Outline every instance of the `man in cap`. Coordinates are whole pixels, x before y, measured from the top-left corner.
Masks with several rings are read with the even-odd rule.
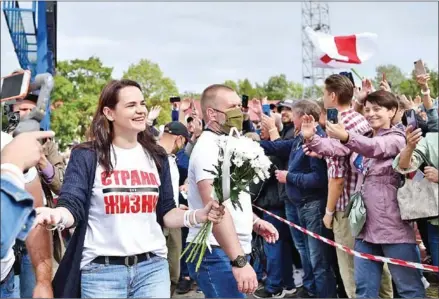
[[[168,155],[171,175],[174,198],[177,208],[179,205],[179,198],[180,176],[175,154],[185,147],[185,145],[189,139],[189,133],[186,127],[182,122],[174,121],[165,125],[163,133],[159,141],[158,140],[159,145],[163,147]],[[169,229],[165,227],[164,232],[166,238],[168,250],[168,258],[170,271],[171,287],[171,297],[174,292],[179,281],[180,275],[180,256],[182,249],[181,228]]]
[[[287,99],[279,103],[277,107],[279,112],[281,113],[281,117],[283,126],[283,128],[280,134],[281,139],[286,140],[294,138],[295,134],[295,130],[293,122],[293,116],[292,109],[294,101],[293,99]]]

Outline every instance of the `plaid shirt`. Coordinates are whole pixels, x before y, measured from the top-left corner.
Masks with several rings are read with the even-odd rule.
[[[344,211],[349,202],[351,194],[355,193],[356,184],[358,177],[358,173],[350,162],[351,151],[349,155],[342,157],[327,157],[326,159],[328,167],[328,178],[344,178],[345,180],[343,191],[337,202],[336,211]],[[341,113],[341,123],[345,126],[346,131],[364,135],[370,132],[371,128],[365,117],[352,109],[350,109]]]

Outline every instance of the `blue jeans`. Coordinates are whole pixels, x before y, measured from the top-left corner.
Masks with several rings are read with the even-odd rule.
[[[335,275],[331,266],[330,246],[321,241],[305,234],[303,234],[305,241],[305,245],[306,253],[311,265],[314,280],[315,290],[315,295],[320,298],[337,298]],[[324,226],[323,219],[325,212],[326,200],[315,200],[301,205],[298,209],[300,222],[302,227],[321,236],[328,238],[330,235],[328,231]]]
[[[439,226],[428,223],[428,234],[429,244],[432,260],[433,265],[438,266],[439,266]]]
[[[206,298],[246,298],[246,295],[238,291],[237,282],[232,272],[232,267],[229,258],[221,248],[217,247],[213,247],[211,252],[207,249],[197,273],[195,270],[196,263],[188,263],[189,272],[192,279],[194,279],[204,294]]]
[[[269,292],[275,294],[283,290],[284,288],[291,289],[295,287],[294,283],[293,274],[292,245],[291,236],[287,225],[273,217],[267,214],[263,214],[263,219],[272,224],[279,231],[279,239],[275,244],[270,244],[264,241],[264,250],[267,261],[266,271],[267,269],[267,278],[265,284],[265,289]],[[273,210],[268,211],[285,219],[285,209]]]
[[[165,258],[154,256],[148,260],[129,267],[122,265],[118,265],[90,263],[82,268],[81,273],[81,298],[170,298],[170,277],[168,261]]]
[[[14,271],[12,268],[12,270],[4,280],[0,287],[0,298],[20,298],[19,289],[15,282],[14,277]],[[32,295],[31,297],[28,298],[32,298]]]
[[[180,261],[180,279],[184,278],[185,277],[190,277],[189,272],[187,264],[185,260],[186,260],[185,258],[181,258]],[[188,233],[188,228],[184,227],[182,229],[181,227],[182,237],[182,252],[185,250],[186,246],[186,241]]]
[[[35,272],[28,253],[27,253],[22,256],[20,275],[15,275],[15,281],[16,285],[19,290],[21,298],[32,298],[33,293],[36,283]]]
[[[354,262],[356,289],[356,298],[378,298],[383,268],[383,263],[364,259],[354,256]],[[425,290],[421,278],[417,269],[388,264],[390,271],[398,293],[401,298],[426,298]],[[374,244],[358,239],[355,242],[355,250],[364,253],[415,262],[417,262],[418,258],[416,250],[416,244]]]
[[[304,272],[303,281],[303,286],[307,291],[313,295],[317,294],[316,293],[316,289],[314,281],[314,277],[313,273],[310,259],[307,253],[306,245],[305,236],[302,232],[290,226],[289,229],[294,242],[295,247],[299,253],[301,259],[302,267]],[[285,205],[286,219],[300,226],[304,226],[300,221],[299,214],[297,206],[289,202],[286,202]]]
[[[259,258],[258,258],[253,261],[253,265],[252,266],[253,268],[256,273],[258,282],[262,280],[264,276],[264,266],[262,262]]]

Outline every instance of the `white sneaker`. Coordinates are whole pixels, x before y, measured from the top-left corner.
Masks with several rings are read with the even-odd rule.
[[[421,279],[423,283],[425,289],[428,289],[430,286],[430,284],[427,279],[423,276]]]
[[[297,289],[295,288],[291,288],[293,289],[284,289],[282,293],[282,298],[290,298],[294,296],[297,292]]]
[[[302,287],[303,285],[303,278],[304,274],[303,269],[295,269],[293,275],[294,281],[294,285],[295,283],[296,288]]]

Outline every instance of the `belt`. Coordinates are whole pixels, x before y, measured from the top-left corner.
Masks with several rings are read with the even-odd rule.
[[[94,263],[101,264],[122,265],[124,265],[128,267],[133,266],[139,263],[150,260],[152,257],[157,256],[153,253],[149,252],[145,253],[144,253],[137,255],[123,257],[115,256],[99,256],[95,258],[92,262]]]

